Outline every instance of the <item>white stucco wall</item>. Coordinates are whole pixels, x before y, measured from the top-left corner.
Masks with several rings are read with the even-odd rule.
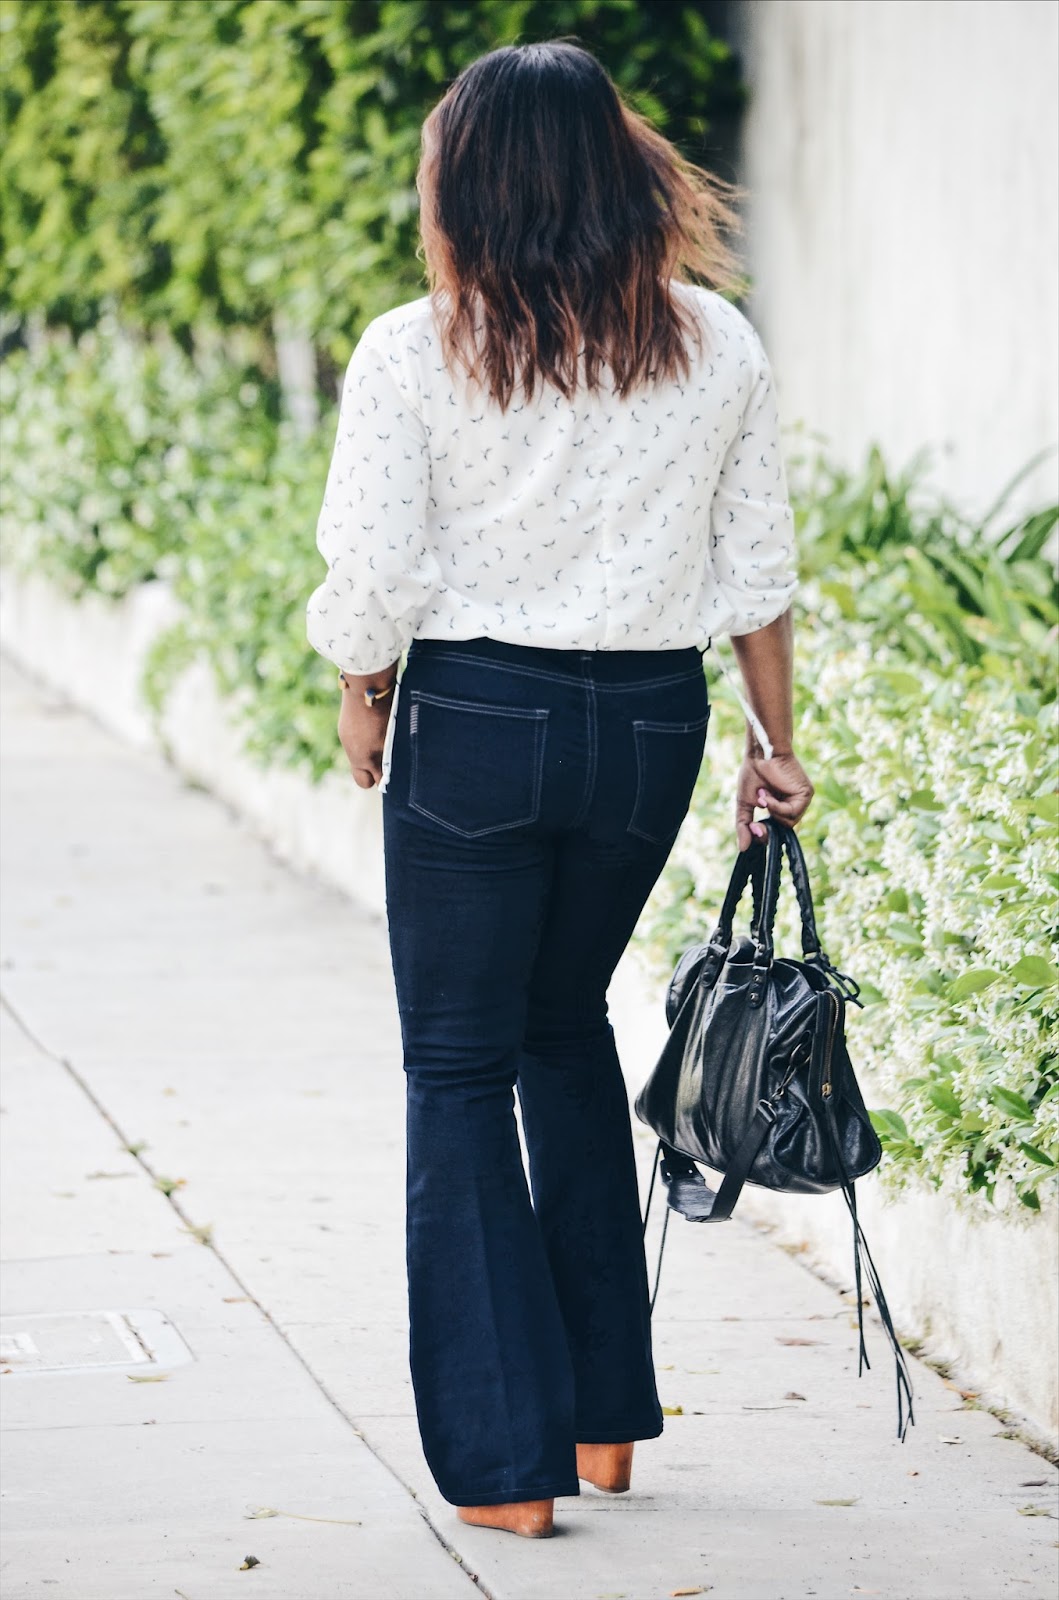
[[[970,510],[982,512],[1030,457],[1059,438],[1059,95],[1059,7],[1051,0],[736,0],[730,13],[750,92],[739,177],[747,189],[745,252],[755,288],[747,307],[774,361],[784,424],[801,423],[828,436],[836,459],[855,467],[875,440],[896,469],[926,443],[936,448],[933,482]],[[1036,507],[1059,492],[1059,461],[1054,453],[1021,490],[1020,507]]]

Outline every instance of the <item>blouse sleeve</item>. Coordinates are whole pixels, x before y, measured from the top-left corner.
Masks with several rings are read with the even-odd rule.
[[[411,641],[417,615],[434,588],[428,570],[425,534],[430,475],[426,430],[399,387],[395,370],[396,357],[379,348],[366,332],[352,354],[345,373],[336,436],[316,531],[317,547],[327,563],[328,573],[307,603],[307,633],[310,644],[320,654],[351,674],[365,675],[392,665]]]
[[[738,431],[724,458],[711,508],[710,551],[717,592],[712,631],[737,637],[757,631],[786,612],[797,586],[794,514],[789,503],[784,460],[781,451],[777,395],[770,363],[756,331],[747,324],[755,374]]]

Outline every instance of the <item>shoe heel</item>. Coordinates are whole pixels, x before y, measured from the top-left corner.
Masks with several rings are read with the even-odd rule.
[[[547,1499],[486,1506],[457,1507],[457,1517],[465,1524],[512,1532],[524,1537],[535,1538],[551,1537],[554,1533],[554,1499]]]
[[[577,1475],[605,1493],[625,1493],[630,1489],[634,1442],[614,1444],[577,1444]]]

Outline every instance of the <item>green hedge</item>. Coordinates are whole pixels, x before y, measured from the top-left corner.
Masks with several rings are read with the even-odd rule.
[[[1057,515],[1053,509],[1005,529],[1002,508],[976,527],[922,488],[916,469],[893,481],[875,450],[859,474],[842,474],[790,451],[803,580],[797,600],[797,747],[818,791],[800,830],[811,861],[825,948],[862,986],[867,1009],[850,1013],[854,1055],[889,1158],[882,1171],[892,1185],[924,1180],[1027,1215],[1057,1190],[1059,1123],[1056,968],[1059,891],[1056,724],[1057,615],[1054,567],[1043,552]],[[314,776],[343,768],[335,738],[334,672],[305,645],[304,602],[319,578],[313,531],[337,418],[332,410],[308,447],[278,418],[275,391],[250,369],[232,371],[220,355],[187,357],[173,340],[129,341],[107,322],[79,343],[49,341],[4,363],[0,503],[9,560],[44,571],[76,592],[92,587],[117,596],[152,575],[167,575],[186,605],[188,621],[155,652],[153,679],[158,694],[188,655],[206,655],[245,719],[251,745],[271,761],[297,764]],[[644,927],[661,969],[712,925],[734,853],[732,798],[743,718],[724,681],[713,677],[715,709],[697,799]],[[796,937],[792,905],[780,917],[786,939]]]
[[[84,329],[112,306],[126,325],[166,326],[190,345],[205,325],[257,329],[267,350],[276,311],[342,364],[352,338],[372,316],[418,291],[416,166],[421,121],[455,75],[477,55],[502,44],[580,33],[631,100],[691,156],[702,160],[711,121],[734,113],[743,95],[733,55],[706,25],[706,6],[693,0],[290,0],[8,0],[0,10],[0,104],[6,136],[0,148],[0,311]]]
[[[1059,1157],[1059,825],[1059,754],[1056,742],[1057,611],[1054,567],[1042,553],[1057,518],[1053,508],[1005,530],[998,511],[976,527],[920,491],[915,469],[894,483],[875,450],[855,478],[803,460],[792,468],[803,582],[796,604],[796,747],[817,791],[798,831],[810,860],[822,940],[834,963],[861,982],[864,1011],[849,1010],[853,1054],[878,1128],[889,1157],[882,1174],[893,1188],[917,1178],[1034,1212],[1056,1192]],[[652,904],[651,938],[661,969],[712,927],[734,855],[731,797],[743,739],[742,713],[721,687],[693,810]],[[788,896],[780,917],[784,941],[795,949],[798,933],[794,897]]]

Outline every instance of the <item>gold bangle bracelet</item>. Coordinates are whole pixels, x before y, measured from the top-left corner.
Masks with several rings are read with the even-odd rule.
[[[371,709],[377,700],[383,699],[391,693],[394,687],[393,683],[383,688],[370,687],[364,690],[364,702]],[[340,669],[338,674],[340,682],[343,688],[348,689],[352,687],[344,672]]]

